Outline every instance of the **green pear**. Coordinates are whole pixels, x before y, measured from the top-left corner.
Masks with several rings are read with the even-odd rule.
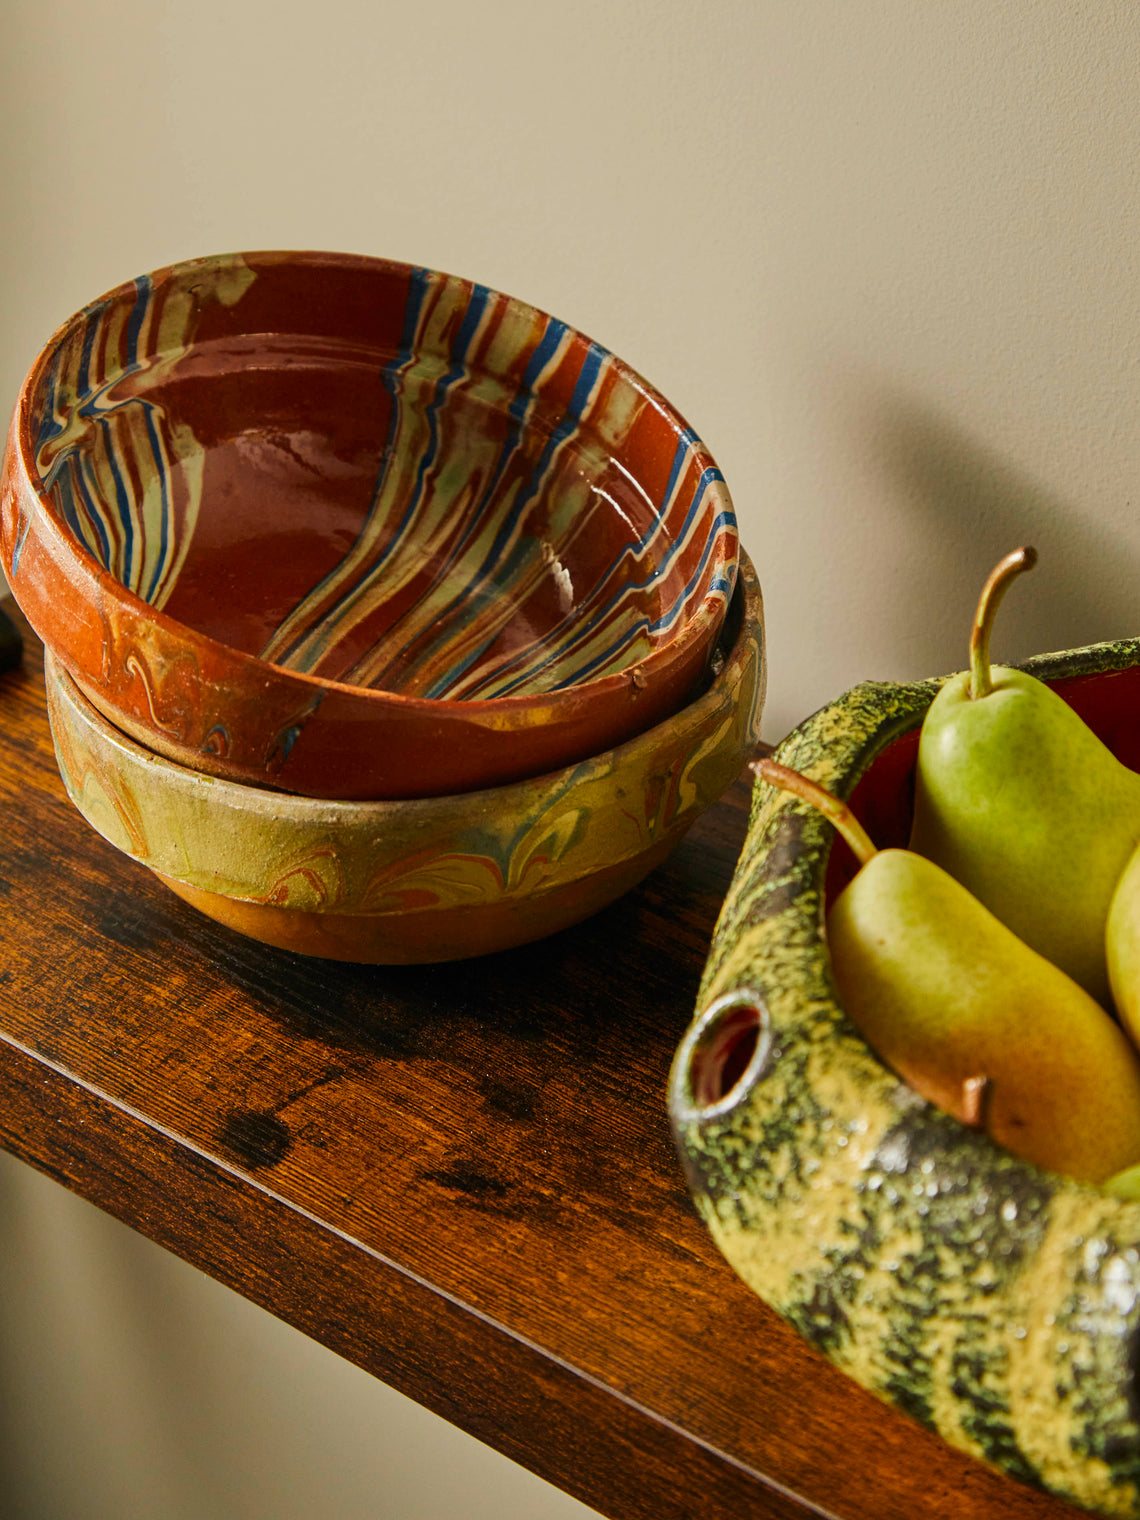
[[[1136,850],[1121,875],[1111,900],[1106,922],[1105,939],[1108,972],[1113,1000],[1120,1020],[1136,1044],[1140,1046],[1140,850]]]
[[[1116,883],[1140,839],[1140,776],[1123,765],[1056,692],[1027,673],[989,664],[989,637],[998,604],[1012,578],[1035,563],[1035,552],[1025,548],[1006,557],[992,574],[980,599],[971,645],[971,669],[946,682],[928,711],[920,737],[911,848],[944,868],[1032,948],[1046,956],[1107,1007],[1110,1002],[1104,928]]]
[[[1112,1176],[1101,1185],[1104,1192],[1123,1201],[1140,1201],[1140,1164],[1128,1168]]]
[[[843,1008],[879,1057],[919,1094],[968,1125],[985,1129],[998,1144],[1041,1167],[1084,1181],[1101,1182],[1140,1161],[1140,1059],[1118,1025],[1078,984],[1025,944],[939,866],[907,849],[876,849],[847,807],[798,774],[767,760],[753,767],[763,778],[809,799],[832,819],[863,864],[837,898],[827,918],[827,937],[835,981]]]

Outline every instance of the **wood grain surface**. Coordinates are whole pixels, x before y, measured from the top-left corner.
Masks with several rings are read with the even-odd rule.
[[[53,765],[38,647],[27,631],[23,667],[0,677],[0,889],[5,925],[0,977],[0,1144],[149,1237],[614,1520],[831,1515],[847,1520],[1042,1520],[1078,1512],[987,1470],[880,1403],[817,1356],[737,1279],[717,1253],[691,1205],[669,1133],[663,1092],[673,1051],[689,1020],[710,936],[746,827],[747,793],[742,783],[694,827],[674,856],[637,890],[590,922],[530,947],[468,963],[412,968],[363,967],[311,960],[258,946],[200,916],[94,834],[68,803]]]

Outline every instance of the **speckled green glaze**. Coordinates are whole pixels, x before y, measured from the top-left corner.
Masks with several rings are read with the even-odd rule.
[[[694,1021],[676,1056],[668,1094],[675,1135],[698,1208],[720,1249],[741,1277],[811,1342],[861,1383],[954,1444],[1006,1473],[1106,1515],[1140,1517],[1140,1419],[1133,1379],[1140,1320],[1140,1204],[1122,1203],[1021,1162],[914,1095],[871,1052],[837,1003],[824,937],[824,882],[833,831],[820,815],[792,796],[757,782],[747,841],[715,932]],[[863,683],[808,720],[780,746],[776,757],[845,797],[888,742],[919,725],[941,681],[909,684]],[[745,1072],[723,1099],[703,1103],[696,1075],[701,1058],[734,1002],[761,1012],[761,1038]],[[1046,679],[1121,670],[1140,664],[1140,640],[1039,658],[1025,667]]]

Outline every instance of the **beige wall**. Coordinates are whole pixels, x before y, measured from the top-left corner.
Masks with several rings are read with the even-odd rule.
[[[772,739],[858,678],[926,674],[962,665],[972,603],[989,564],[1018,540],[1036,541],[1043,564],[1004,606],[995,652],[1009,657],[1140,630],[1140,427],[1140,15],[1130,0],[655,0],[586,0],[390,5],[378,0],[27,0],[8,9],[1,60],[0,393],[6,398],[54,324],[110,284],[169,260],[221,249],[298,246],[374,251],[475,277],[556,312],[618,351],[679,404],[722,462],[767,596],[771,670],[767,733]]]
[[[1021,537],[1038,541],[1044,563],[1003,610],[999,657],[1137,631],[1140,350],[1140,18],[1130,0],[712,0],[529,0],[394,6],[381,0],[27,0],[8,9],[0,86],[4,189],[0,394],[8,396],[54,323],[112,283],[171,259],[234,247],[319,246],[385,253],[471,276],[529,299],[579,325],[633,363],[683,408],[722,462],[766,591],[771,648],[770,738],[855,680],[960,667],[972,602],[989,563]]]

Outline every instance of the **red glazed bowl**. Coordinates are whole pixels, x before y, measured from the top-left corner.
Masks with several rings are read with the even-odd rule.
[[[256,253],[191,260],[124,284],[64,323],[33,366],[16,405],[0,482],[0,554],[14,594],[33,628],[97,709],[137,741],[197,771],[321,798],[394,799],[460,793],[551,771],[616,746],[679,710],[703,679],[736,577],[738,544],[730,498],[711,456],[670,405],[622,362],[561,322],[469,281],[378,259],[328,253]]]

